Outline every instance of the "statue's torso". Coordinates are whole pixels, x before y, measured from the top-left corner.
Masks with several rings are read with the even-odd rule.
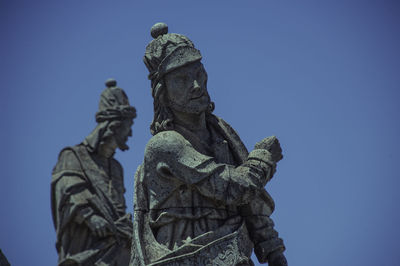
[[[222,226],[231,217],[237,215],[237,210],[235,206],[228,206],[202,195],[199,191],[197,184],[189,184],[181,182],[173,177],[169,178],[161,177],[157,171],[157,161],[149,161],[144,165],[145,173],[145,180],[149,193],[151,226],[158,242],[164,244],[171,250],[183,244],[184,240],[188,238],[192,239],[205,233],[216,230]],[[226,140],[216,131],[210,128],[210,143],[206,143],[199,139],[189,131],[178,127],[175,134],[171,134],[172,138],[178,134],[188,142],[184,149],[193,150],[197,152],[188,151],[192,156],[185,156],[186,151],[177,151],[171,150],[170,157],[166,161],[173,170],[176,166],[190,169],[183,169],[187,179],[204,179],[200,182],[207,182],[207,175],[212,174],[213,166],[203,168],[200,173],[196,171],[196,164],[208,163],[206,158],[213,158],[214,162],[235,165],[234,158]],[[180,163],[175,164],[176,160]]]

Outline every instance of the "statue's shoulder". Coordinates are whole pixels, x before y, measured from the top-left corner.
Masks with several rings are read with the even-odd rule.
[[[153,136],[149,141],[146,146],[145,152],[145,156],[148,155],[154,156],[155,155],[162,156],[166,154],[171,154],[176,153],[183,149],[187,145],[189,145],[189,143],[181,134],[176,131],[172,130],[163,131]]]
[[[57,163],[53,170],[53,173],[56,173],[65,170],[77,171],[81,171],[81,166],[77,152],[83,147],[79,147],[82,145],[75,145],[77,146],[66,147],[60,151]]]

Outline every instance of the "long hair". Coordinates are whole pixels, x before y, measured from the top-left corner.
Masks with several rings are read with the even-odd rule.
[[[174,129],[174,116],[172,111],[168,105],[168,101],[166,93],[166,88],[165,84],[164,79],[155,82],[153,88],[153,99],[154,115],[153,120],[150,126],[151,135],[155,135],[160,132]],[[207,91],[207,96],[209,100],[209,106],[206,111],[206,118],[211,115],[214,110],[215,106],[211,100]]]

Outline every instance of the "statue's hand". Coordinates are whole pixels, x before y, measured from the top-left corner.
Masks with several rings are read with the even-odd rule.
[[[89,228],[96,236],[100,237],[104,237],[110,234],[111,234],[112,231],[108,222],[103,218],[97,215],[93,215],[88,218],[90,219],[85,220],[86,223]]]
[[[283,158],[282,151],[279,141],[275,136],[272,136],[265,138],[257,143],[256,142],[255,149],[263,149],[267,150],[271,153],[273,162],[277,162],[279,161]]]
[[[287,260],[286,259],[282,252],[278,251],[276,251],[272,253],[268,256],[268,265],[271,266],[288,266]]]
[[[132,237],[132,226],[133,228],[132,215],[129,213],[121,217],[116,221],[115,220],[114,224],[117,229],[117,231],[122,238],[126,238],[131,239]]]

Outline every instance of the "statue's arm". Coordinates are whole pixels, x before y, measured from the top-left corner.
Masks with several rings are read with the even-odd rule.
[[[56,185],[56,198],[58,209],[62,214],[63,217],[71,217],[76,222],[80,224],[89,217],[94,214],[94,210],[89,203],[89,199],[94,195],[89,191],[85,182],[79,175],[64,175],[59,180]]]
[[[158,134],[152,138],[146,148],[145,157],[145,163],[155,168],[159,176],[163,178],[169,178],[173,182],[185,184],[199,191],[202,195],[227,204],[247,204],[259,194],[264,188],[265,183],[272,175],[273,171],[273,167],[268,158],[269,154],[268,151],[255,151],[250,153],[247,161],[238,167],[232,165],[217,163],[215,158],[202,154],[195,150],[191,144],[181,135],[174,131],[166,131]]]
[[[97,197],[91,191],[88,183],[81,168],[78,160],[74,153],[70,150],[65,150],[60,154],[58,162],[53,173],[52,196],[52,204],[53,212],[57,218],[57,226],[62,228],[73,222],[80,224],[85,223],[95,234],[103,235],[102,228],[106,228],[108,223],[94,207],[91,198]]]

